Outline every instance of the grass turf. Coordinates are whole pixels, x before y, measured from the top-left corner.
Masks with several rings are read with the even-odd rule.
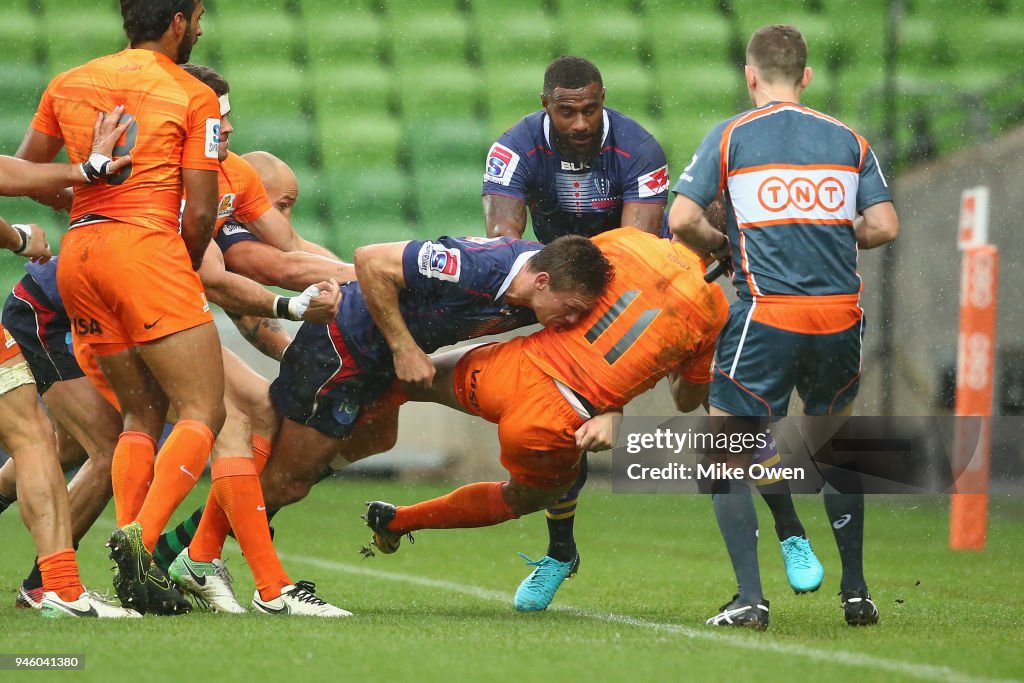
[[[797,505],[827,574],[820,592],[796,597],[788,587],[767,510],[759,503],[764,535],[760,548],[765,593],[772,601],[771,628],[763,634],[708,629],[702,623],[735,591],[731,571],[708,499],[692,496],[625,496],[590,486],[581,501],[578,535],[583,561],[579,576],[563,585],[552,610],[520,615],[511,609],[511,595],[528,570],[514,553],[544,554],[544,517],[536,515],[489,529],[420,532],[395,555],[362,560],[358,551],[370,536],[359,520],[363,501],[378,498],[406,504],[444,492],[450,487],[349,480],[318,485],[308,499],[276,517],[277,547],[292,578],[315,580],[320,595],[357,613],[355,618],[341,621],[206,614],[125,621],[46,620],[31,611],[13,609],[15,589],[32,561],[32,545],[13,508],[0,518],[0,653],[85,653],[87,670],[34,675],[100,680],[180,680],[185,676],[217,680],[278,680],[293,676],[314,680],[589,680],[975,680],[1023,677],[1024,605],[1018,582],[1024,551],[1024,504],[1018,499],[994,497],[988,550],[957,554],[947,549],[948,508],[943,498],[868,498],[866,572],[882,618],[877,628],[846,627],[838,601],[839,562],[820,501],[801,496]],[[108,589],[110,573],[102,545],[113,522],[110,508],[79,550],[83,579],[89,588]],[[248,606],[254,584],[236,546],[226,551],[241,601]],[[207,487],[203,484],[180,509],[183,516],[202,502]]]

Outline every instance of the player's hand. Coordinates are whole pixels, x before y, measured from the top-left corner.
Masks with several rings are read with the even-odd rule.
[[[608,412],[597,415],[586,422],[575,432],[576,444],[579,449],[583,451],[596,452],[609,450],[615,446],[622,417],[622,412]]]
[[[98,172],[104,176],[108,176],[120,170],[131,163],[131,154],[117,158],[104,165],[104,161],[109,160],[113,157],[113,151],[120,137],[126,132],[132,121],[130,120],[118,124],[124,112],[124,105],[118,105],[109,113],[99,112],[94,127],[93,143],[90,156],[90,161]]]
[[[402,381],[423,388],[431,388],[436,371],[436,368],[428,355],[414,344],[393,353],[393,360],[397,378]]]
[[[15,229],[26,235],[26,242],[24,250],[17,253],[21,256],[30,259],[34,262],[42,264],[48,262],[52,256],[51,250],[43,228],[36,224],[16,224]]]
[[[293,297],[289,305],[290,309],[293,302],[299,304],[305,303],[306,307],[300,314],[301,320],[321,324],[327,324],[334,320],[337,314],[341,299],[341,292],[336,280],[332,279],[309,287],[298,297]],[[304,301],[300,301],[308,294],[312,294]]]

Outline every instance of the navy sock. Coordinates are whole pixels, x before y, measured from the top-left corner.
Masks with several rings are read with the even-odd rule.
[[[568,562],[576,558],[577,550],[574,537],[574,522],[578,497],[586,482],[588,473],[587,454],[583,453],[581,457],[580,473],[571,488],[553,505],[546,512],[549,540],[547,555],[561,562]]]
[[[826,484],[823,490],[825,510],[831,523],[842,565],[841,591],[848,592],[867,589],[863,568],[864,496],[860,477],[857,472],[835,467],[821,468]]]
[[[716,482],[713,494],[714,511],[736,575],[740,602],[747,604],[763,600],[763,591],[760,578],[757,553],[758,531],[758,521],[751,493],[747,482],[726,480]]]

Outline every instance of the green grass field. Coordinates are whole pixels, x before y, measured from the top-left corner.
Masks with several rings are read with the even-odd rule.
[[[708,629],[702,622],[733,594],[732,572],[707,499],[690,496],[624,496],[589,485],[577,524],[583,562],[579,576],[564,585],[551,609],[541,614],[517,614],[510,597],[526,570],[515,551],[543,554],[544,522],[540,514],[490,529],[422,532],[395,555],[362,560],[358,551],[369,537],[359,518],[363,501],[378,497],[405,504],[443,492],[450,487],[346,480],[319,485],[305,502],[281,513],[275,521],[278,548],[293,580],[314,580],[322,596],[355,612],[355,618],[336,621],[204,614],[126,621],[45,620],[31,611],[13,609],[15,589],[32,560],[32,543],[12,508],[0,518],[0,653],[73,653],[86,655],[86,671],[38,673],[34,677],[85,680],[236,680],[457,681],[606,680],[965,681],[1024,678],[1024,602],[1020,589],[1024,551],[1024,500],[994,498],[988,550],[978,553],[953,553],[947,549],[947,505],[941,498],[869,498],[866,571],[882,616],[878,627],[854,629],[844,624],[838,598],[839,562],[819,499],[801,498],[797,504],[826,571],[825,585],[818,593],[796,597],[787,586],[778,549],[762,506],[762,574],[772,609],[770,629],[762,634]],[[102,546],[112,521],[112,507],[80,550],[83,579],[89,587],[108,590],[110,573]],[[236,546],[226,552],[243,605],[252,597],[253,582]],[[181,508],[190,511],[206,495],[204,485]]]

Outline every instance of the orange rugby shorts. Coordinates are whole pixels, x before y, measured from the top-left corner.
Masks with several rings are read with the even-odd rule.
[[[507,342],[480,346],[466,353],[455,366],[454,387],[458,402],[469,412],[498,424],[502,464],[514,480],[529,487],[543,489],[556,489],[572,483],[578,477],[580,466],[580,452],[575,443],[575,433],[584,421],[560,394],[552,378],[543,372],[521,352],[526,337],[518,337]]]
[[[57,274],[58,285],[71,321],[73,336],[90,345],[97,355],[107,355],[213,321],[199,276],[193,271],[184,243],[178,234],[165,230],[144,228],[117,222],[105,222],[71,229],[63,238]]]

